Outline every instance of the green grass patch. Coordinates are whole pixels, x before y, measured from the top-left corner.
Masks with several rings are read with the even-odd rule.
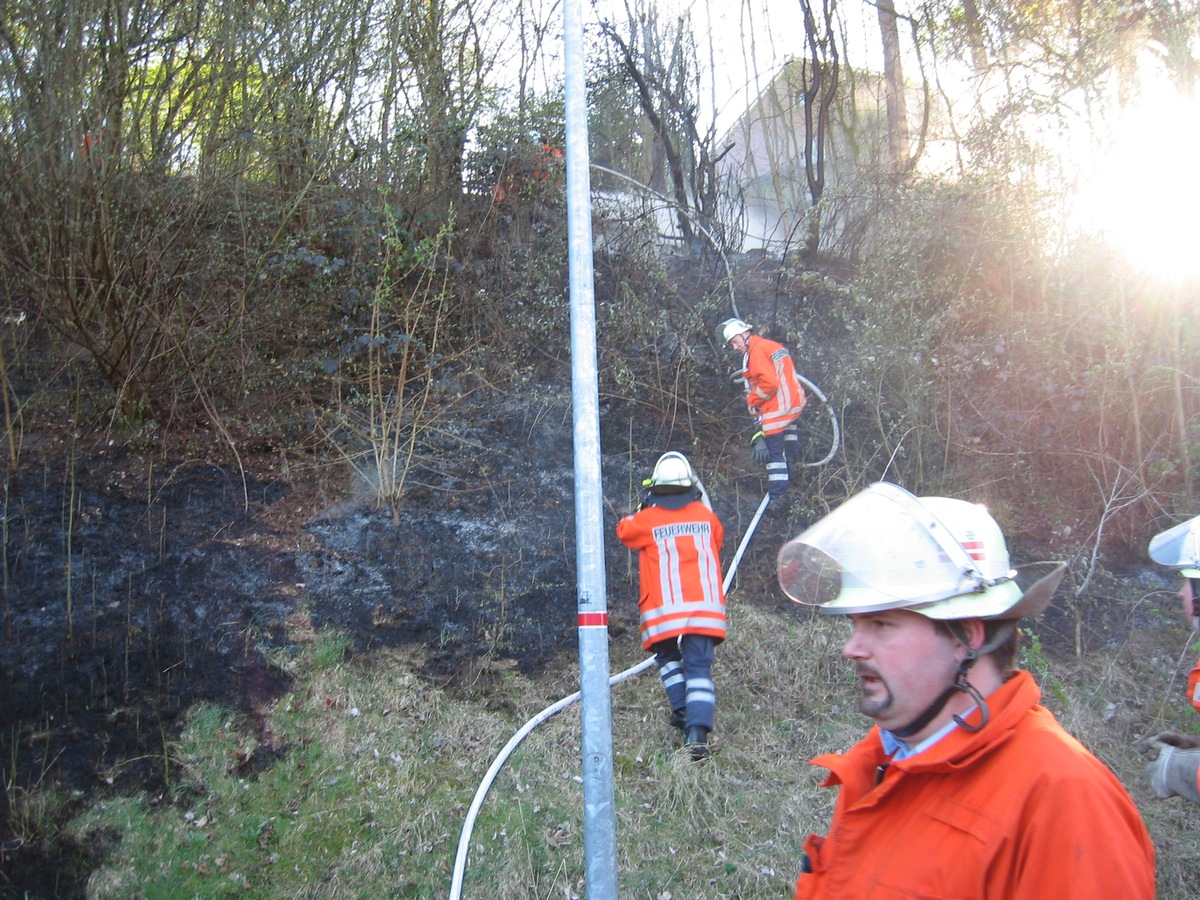
[[[66,825],[75,841],[103,834],[114,848],[89,884],[89,897],[440,898],[448,896],[461,829],[475,790],[498,750],[528,718],[577,687],[573,663],[534,682],[510,671],[482,675],[470,695],[450,695],[421,675],[420,661],[389,651],[323,664],[336,640],[311,641],[289,664],[296,686],[260,722],[207,703],[191,710],[182,733],[169,747],[176,773],[171,795],[159,803],[138,796],[104,800]],[[865,731],[840,652],[846,631],[838,621],[738,604],[732,611],[732,637],[717,653],[718,716],[711,761],[697,766],[681,750],[653,670],[614,688],[612,700],[619,890],[632,899],[790,897],[803,838],[828,824],[835,793],[817,787],[824,773],[806,762],[820,751],[844,749]],[[524,741],[497,779],[480,811],[469,844],[463,898],[580,898],[585,882],[579,749],[579,710],[576,704],[543,724]],[[1160,899],[1200,895],[1200,868],[1188,839],[1200,814],[1178,801],[1154,802],[1144,784],[1133,740],[1178,716],[1183,704],[1173,651],[1128,645],[1086,660],[1058,659],[1039,641],[1026,657],[1055,688],[1043,701],[1122,778],[1139,804],[1158,848]],[[641,661],[640,647],[613,646],[614,672]]]

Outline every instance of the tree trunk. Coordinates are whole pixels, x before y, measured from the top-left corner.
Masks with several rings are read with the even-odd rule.
[[[899,174],[906,170],[909,162],[909,139],[903,70],[901,59],[897,17],[892,0],[880,0],[877,7],[884,60],[884,74],[889,150],[893,174]]]

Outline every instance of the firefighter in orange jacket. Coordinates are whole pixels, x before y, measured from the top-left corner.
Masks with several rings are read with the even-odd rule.
[[[799,439],[796,424],[806,402],[806,396],[799,382],[791,355],[784,345],[752,333],[750,324],[733,317],[722,323],[720,329],[722,338],[731,349],[743,355],[741,377],[746,387],[747,406],[759,429],[752,439],[752,454],[755,460],[765,463],[768,475],[768,490],[772,505],[779,509],[788,494],[791,463],[799,457]]]
[[[1180,796],[1200,806],[1200,736],[1162,732],[1137,742],[1137,749],[1150,761],[1145,770],[1153,792],[1158,799]],[[1177,569],[1182,581],[1178,594],[1186,617],[1194,632],[1200,631],[1200,618],[1196,606],[1200,598],[1200,515],[1158,534],[1149,543],[1149,556],[1157,563]],[[1187,685],[1189,699],[1194,709],[1200,714],[1200,659],[1189,673]]]
[[[711,672],[715,646],[726,638],[725,602],[719,553],[723,540],[723,526],[712,510],[706,493],[685,455],[672,451],[659,458],[649,481],[649,494],[638,510],[618,521],[615,532],[624,545],[639,552],[640,599],[639,606],[643,648],[653,652],[671,710],[671,724],[685,731],[685,744],[695,760],[709,756],[708,735],[714,728],[716,693]]]
[[[1018,619],[1044,611],[1065,569],[1059,565],[1025,590],[1018,586],[1001,531],[983,507],[953,498],[917,498],[893,484],[873,484],[783,546],[778,555],[778,582],[790,598],[851,619],[852,628],[842,654],[855,665],[859,709],[876,723],[863,740],[845,753],[818,756],[812,763],[830,770],[824,786],[840,786],[828,835],[807,837],[795,898],[910,897],[1003,898],[1090,897],[1153,898],[1155,889],[1155,851],[1135,805],[1113,773],[1067,732],[1039,702],[1040,692],[1030,673],[1015,669]]]

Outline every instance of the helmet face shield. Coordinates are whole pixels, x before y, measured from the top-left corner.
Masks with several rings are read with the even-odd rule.
[[[779,583],[789,598],[800,603],[826,608],[836,600],[842,589],[842,568],[836,559],[814,545],[803,543],[798,539],[789,542],[782,547],[778,556],[777,569]]]
[[[1178,569],[1183,577],[1195,578],[1200,576],[1200,515],[1160,533],[1150,541],[1148,552],[1151,559],[1161,565]]]
[[[791,599],[838,615],[906,608],[937,619],[1002,617],[1019,603],[1023,594],[1013,579],[1007,549],[999,528],[982,506],[944,498],[919,499],[893,484],[877,483],[858,494],[785,545],[779,552],[777,569],[780,586]]]
[[[928,514],[914,496],[892,484],[876,484],[861,492],[787,544],[780,550],[778,568],[781,589],[793,600],[843,614],[917,606],[973,590],[977,581],[963,574],[974,566],[969,556],[955,543],[945,548],[935,535],[947,531]]]

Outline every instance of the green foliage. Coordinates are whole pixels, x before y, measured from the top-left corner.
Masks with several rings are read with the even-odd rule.
[[[879,195],[883,205],[863,239],[870,251],[851,275],[834,278],[803,269],[787,271],[793,302],[780,318],[810,367],[829,372],[820,383],[842,406],[845,466],[833,483],[853,485],[885,476],[920,492],[962,493],[996,505],[1015,505],[1014,527],[1040,536],[1071,534],[1088,544],[1144,546],[1147,517],[1163,506],[1184,512],[1194,506],[1196,447],[1192,435],[1200,394],[1184,363],[1200,349],[1194,329],[1181,328],[1186,292],[1139,278],[1107,249],[1081,241],[1055,258],[1047,250],[1053,211],[1022,148],[1028,143],[994,128],[979,130],[979,161],[994,166],[958,180],[916,180]]]
[[[1021,629],[1020,660],[1019,667],[1031,672],[1043,690],[1051,692],[1063,706],[1068,705],[1069,701],[1061,685],[1052,674],[1052,666],[1045,656],[1045,652],[1037,632],[1027,627]]]
[[[481,125],[466,157],[466,183],[470,191],[483,198],[491,198],[494,186],[507,174],[521,173],[526,176],[538,160],[537,155],[546,147],[563,150],[565,146],[565,101],[560,88],[532,98],[515,110],[500,108],[489,121]],[[563,181],[559,177],[556,186],[561,190]],[[552,200],[547,190],[544,200]]]
[[[376,42],[370,17],[308,4],[163,9],[126,22],[102,4],[51,10],[36,2],[18,2],[5,12],[19,24],[0,59],[0,85],[8,113],[0,130],[0,164],[9,175],[0,186],[0,202],[9,213],[0,224],[0,252],[8,298],[20,297],[32,320],[48,325],[71,351],[82,347],[109,386],[117,423],[133,425],[178,414],[182,405],[199,405],[210,420],[240,412],[233,405],[277,390],[280,383],[313,391],[311,358],[299,360],[297,352],[331,336],[328,315],[351,290],[370,285],[377,230],[360,211],[381,186],[399,188],[403,222],[424,234],[437,234],[461,190],[462,140],[483,107],[485,52],[454,56],[453,48],[469,29],[485,28],[485,16],[465,21],[460,8],[396,7],[398,33]],[[341,277],[306,280],[286,271],[286,257],[305,248],[315,256],[348,263]],[[352,99],[365,83],[387,98],[377,121]],[[415,49],[397,62],[396,44]]]
[[[909,484],[938,483],[944,470],[944,453],[939,441],[942,392],[940,367],[956,314],[965,306],[956,289],[964,279],[956,246],[964,238],[964,211],[955,212],[957,194],[932,184],[898,193],[888,214],[895,220],[878,222],[875,251],[861,267],[852,286],[809,284],[806,291],[820,298],[822,315],[835,317],[839,340],[838,357],[826,389],[846,405],[846,451],[850,464],[869,481],[884,478]]]
[[[376,40],[372,19],[310,4],[181,8],[140,19],[118,34],[104,4],[64,12],[21,1],[8,11],[17,28],[0,63],[1,120],[0,249],[6,295],[58,338],[48,365],[80,367],[79,347],[106,385],[116,422],[129,427],[204,417],[235,446],[305,440],[297,407],[324,409],[344,401],[363,417],[330,430],[380,440],[415,407],[378,396],[373,424],[359,383],[373,351],[396,363],[404,335],[420,369],[447,371],[444,361],[469,344],[484,350],[471,367],[493,381],[560,364],[569,335],[562,172],[535,178],[545,147],[563,148],[563,96],[558,87],[534,94],[522,79],[515,90],[487,82],[488,54],[471,42],[488,21],[462,7],[399,3]],[[959,488],[1010,483],[1020,506],[1034,503],[1051,475],[1063,495],[1060,519],[1078,534],[1095,530],[1119,483],[1140,494],[1107,533],[1135,545],[1148,517],[1193,506],[1199,446],[1190,286],[1170,288],[1121,269],[1107,248],[1067,242],[1043,130],[1062,127],[1078,86],[1098,97],[1101,71],[1124,55],[1109,8],[1097,7],[1066,30],[1060,8],[1002,10],[939,13],[929,24],[944,53],[1015,44],[1002,35],[1034,35],[1042,47],[1083,40],[1087,53],[1066,52],[1038,63],[1048,77],[1045,95],[1015,76],[1006,101],[930,127],[955,150],[954,165],[935,178],[880,176],[873,153],[885,142],[883,112],[867,102],[876,83],[848,61],[841,74],[850,89],[836,129],[857,165],[829,180],[820,212],[822,252],[781,270],[770,324],[803,348],[806,362],[846,415],[844,466],[820,474],[834,493],[877,477]],[[654,408],[696,437],[716,414],[695,399],[716,374],[706,326],[729,311],[728,283],[668,276],[650,206],[608,211],[597,206],[600,349],[605,391]],[[660,156],[669,144],[685,174],[684,203],[700,206],[718,242],[733,242],[737,189],[715,197],[717,142],[702,128],[701,56],[686,17],[667,21],[635,5],[632,23],[605,21],[590,73],[592,160],[643,179],[681,203]],[[366,481],[394,499],[407,471],[404,454],[386,452]],[[418,309],[443,324],[437,349],[397,318]],[[1185,41],[1188,23],[1173,14],[1162,20],[1173,54]],[[392,321],[369,322],[379,297]],[[513,346],[536,348],[514,365]],[[773,172],[787,180],[790,153]]]
[[[378,505],[391,509],[394,519],[404,498],[409,478],[427,453],[426,447],[444,428],[454,405],[447,386],[440,383],[443,371],[466,356],[467,348],[454,345],[454,295],[447,254],[453,223],[449,223],[434,237],[421,238],[392,218],[385,240],[372,294],[366,296],[348,325],[342,357],[330,368],[341,403],[325,414],[324,433],[328,441],[352,466],[361,484],[369,489]]]
[[[589,134],[591,159],[595,164],[624,173],[642,172],[646,167],[647,141],[640,136],[645,127],[635,86],[623,71],[618,61],[611,56],[609,47],[606,42],[595,49],[596,72],[589,86]]]

